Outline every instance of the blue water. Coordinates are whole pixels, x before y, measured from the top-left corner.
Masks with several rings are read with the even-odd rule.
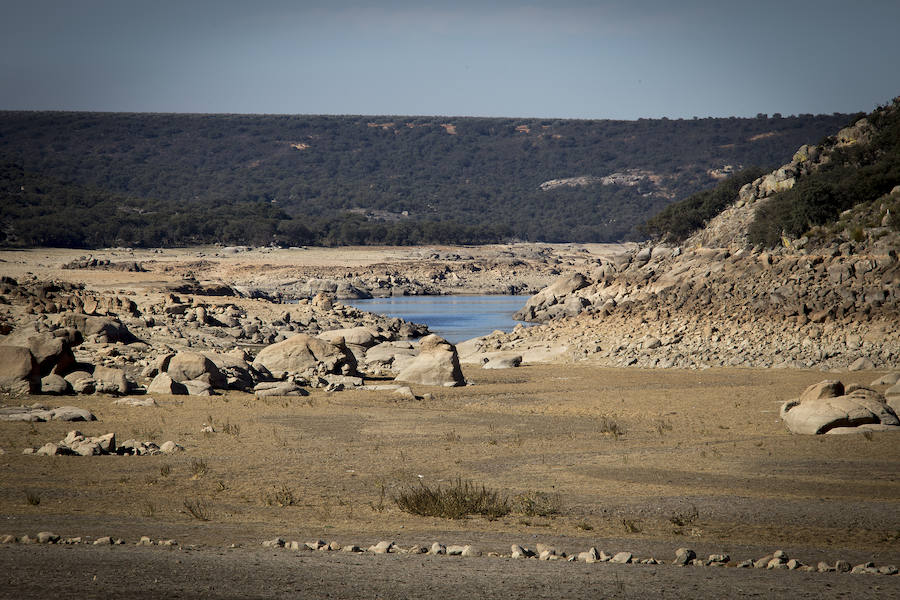
[[[411,296],[357,300],[343,300],[342,302],[366,311],[426,324],[432,332],[455,344],[465,340],[486,335],[496,330],[509,331],[519,322],[513,319],[512,315],[524,306],[528,296],[513,296],[491,295],[489,296]]]

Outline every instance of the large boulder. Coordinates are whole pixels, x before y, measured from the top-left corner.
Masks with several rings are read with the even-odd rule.
[[[179,382],[174,381],[167,373],[159,373],[147,387],[147,394],[154,394],[181,395],[186,395],[188,391],[185,385]]]
[[[166,372],[174,381],[182,383],[204,377],[209,379],[209,383],[213,388],[222,389],[227,388],[227,379],[212,360],[199,352],[181,351],[169,360]]]
[[[524,307],[514,315],[514,319],[526,321],[537,321],[546,320],[547,315],[543,314],[551,307],[559,303],[565,306],[564,313],[569,314],[578,314],[583,306],[581,299],[572,298],[566,303],[566,297],[590,284],[583,274],[575,273],[559,279],[535,295],[528,299]],[[562,308],[556,312],[564,312]]]
[[[136,340],[135,336],[130,332],[126,326],[117,319],[110,317],[91,316],[80,313],[66,313],[63,319],[63,323],[76,329],[86,338],[92,338],[101,343],[113,343],[117,342],[130,343]]]
[[[342,338],[346,344],[360,346],[367,348],[377,345],[382,339],[379,334],[366,327],[353,327],[355,328],[338,329],[319,333],[318,337],[332,343],[338,343]]]
[[[253,363],[253,367],[261,367],[273,372],[303,373],[309,371],[340,374],[355,374],[357,366],[356,359],[341,343],[336,344],[304,334],[298,334],[280,342],[267,346],[260,351]]]
[[[439,385],[450,387],[465,385],[466,383],[461,370],[458,356],[455,346],[435,334],[431,334],[422,339],[419,346],[420,350],[418,356],[403,367],[397,375],[395,380],[426,385]]]
[[[127,378],[124,370],[118,368],[102,366],[95,366],[93,375],[96,392],[123,395],[128,393],[131,389],[131,383]]]
[[[66,337],[55,336],[49,332],[32,335],[27,338],[26,343],[35,358],[42,377],[53,373],[61,375],[65,373],[75,365],[76,360],[71,348],[69,341]]]
[[[867,425],[900,426],[900,420],[893,409],[887,404],[884,396],[873,390],[863,387],[850,388],[850,391],[845,393],[843,385],[835,381],[824,381],[808,387],[798,400],[788,401],[782,408],[781,415],[786,425],[793,433],[808,434],[822,434],[840,428],[857,427]]]
[[[0,392],[4,392],[17,395],[21,394],[36,393],[40,390],[40,372],[36,361],[29,348],[20,346],[0,346]]]

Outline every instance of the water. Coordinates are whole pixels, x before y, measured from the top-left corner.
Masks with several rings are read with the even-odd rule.
[[[345,300],[341,302],[363,310],[393,317],[399,317],[412,322],[426,324],[432,332],[455,344],[465,340],[486,335],[495,330],[510,331],[519,322],[513,319],[513,314],[524,306],[528,296],[514,296],[491,295],[487,296],[411,296],[357,300]]]

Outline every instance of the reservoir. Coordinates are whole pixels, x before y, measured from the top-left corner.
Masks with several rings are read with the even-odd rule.
[[[356,300],[342,300],[343,303],[363,310],[427,325],[432,332],[455,344],[465,340],[486,335],[495,330],[511,331],[518,321],[514,320],[512,315],[524,306],[529,296],[485,295],[487,296],[410,296]]]

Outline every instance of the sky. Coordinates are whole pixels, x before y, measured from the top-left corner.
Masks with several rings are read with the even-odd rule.
[[[147,112],[475,116],[602,119],[677,118],[870,111],[900,94],[900,0],[753,0],[511,1],[390,1],[378,2],[258,0],[0,0],[0,109]]]

